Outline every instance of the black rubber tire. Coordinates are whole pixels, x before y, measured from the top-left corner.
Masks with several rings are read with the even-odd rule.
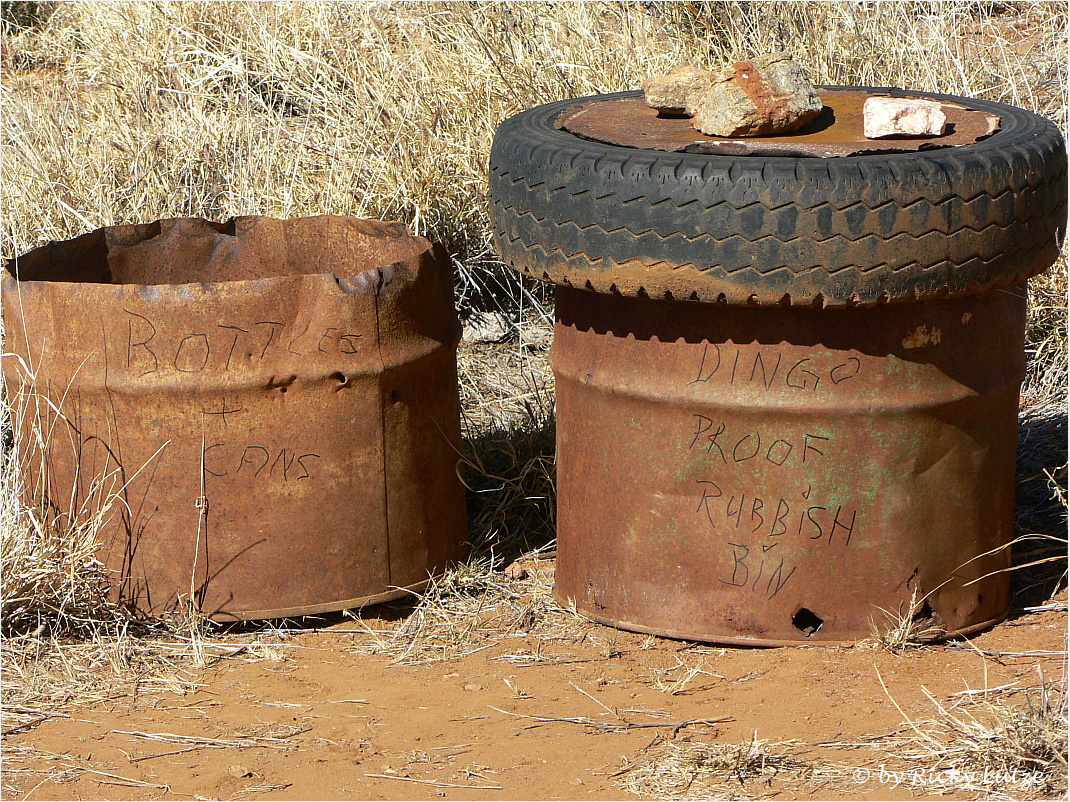
[[[733,303],[847,306],[975,294],[1022,281],[1047,269],[1057,258],[1067,219],[1067,157],[1062,135],[1051,121],[1016,107],[978,100],[914,92],[910,95],[954,102],[1001,116],[1001,130],[982,141],[962,146],[905,153],[823,158],[707,155],[628,148],[584,139],[553,125],[563,111],[590,98],[566,100],[533,108],[504,121],[495,135],[490,158],[490,217],[499,253],[514,269],[560,284],[625,295]],[[635,97],[639,92],[594,97]]]

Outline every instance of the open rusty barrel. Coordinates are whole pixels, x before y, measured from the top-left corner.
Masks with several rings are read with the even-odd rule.
[[[457,472],[461,441],[455,353],[461,331],[453,305],[451,264],[445,252],[399,225],[341,217],[282,220],[239,216],[222,225],[192,218],[104,228],[66,242],[51,243],[7,263],[2,286],[6,342],[3,377],[15,416],[24,495],[50,526],[95,526],[101,543],[100,558],[114,575],[116,595],[139,610],[155,614],[189,602],[217,620],[271,618],[351,608],[404,595],[463,554],[467,533],[463,491]]]
[[[1067,214],[1066,153],[1058,128],[1041,117],[1014,107],[971,99],[910,93],[942,104],[949,124],[940,138],[869,141],[862,135],[861,104],[873,95],[905,96],[897,90],[821,88],[825,112],[790,136],[727,140],[703,136],[684,118],[660,116],[635,92],[564,101],[529,110],[503,122],[495,138],[490,165],[491,215],[500,254],[517,270],[557,284],[555,338],[551,354],[557,393],[558,545],[556,596],[597,621],[643,632],[733,644],[766,645],[857,640],[899,619],[931,634],[967,634],[999,621],[1009,610],[1018,392],[1025,372],[1026,281],[1056,260]]]

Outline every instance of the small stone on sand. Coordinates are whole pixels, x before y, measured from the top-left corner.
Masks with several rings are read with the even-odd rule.
[[[504,569],[504,574],[508,579],[515,580],[522,580],[528,577],[529,573],[527,569],[518,562],[513,562]]]

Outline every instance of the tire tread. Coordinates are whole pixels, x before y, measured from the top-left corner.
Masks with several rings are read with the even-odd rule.
[[[817,159],[714,156],[628,149],[581,139],[552,126],[560,111],[579,101],[564,101],[524,112],[504,122],[495,136],[490,163],[491,219],[500,253],[516,268],[541,278],[604,292],[680,296],[734,303],[867,304],[976,293],[1023,280],[1047,268],[1055,258],[1067,224],[1066,147],[1057,128],[1046,119],[1013,107],[975,101],[974,105],[997,108],[1004,129],[973,145],[912,153]]]

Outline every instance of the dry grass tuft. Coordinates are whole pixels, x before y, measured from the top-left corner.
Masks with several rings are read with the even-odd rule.
[[[475,557],[435,579],[417,601],[411,612],[390,629],[368,630],[369,639],[357,648],[369,653],[385,655],[400,665],[417,665],[459,658],[497,645],[507,639],[533,637],[540,641],[583,639],[586,629],[594,628],[574,612],[559,605],[552,595],[553,564],[540,559],[537,551],[522,560],[528,576],[513,581],[494,567],[493,557]],[[539,661],[539,655],[523,655],[524,660]]]
[[[879,608],[883,621],[870,620],[872,637],[882,646],[892,652],[899,652],[907,648],[923,646],[946,636],[946,630],[935,621],[924,596],[919,599],[916,587],[912,588],[910,601],[895,611]]]
[[[92,633],[100,621],[115,622],[125,620],[125,613],[107,598],[108,576],[95,556],[98,545],[95,538],[100,515],[87,515],[70,526],[59,525],[37,510],[22,506],[16,487],[0,494],[0,535],[3,545],[0,555],[0,627],[4,635],[32,633],[36,635]],[[5,476],[19,476],[13,450],[0,456],[0,466]]]
[[[708,671],[705,658],[700,658],[696,664],[688,664],[677,655],[673,655],[676,664],[668,669],[651,668],[652,678],[649,684],[654,688],[673,696],[683,695],[705,690],[710,687],[712,683],[706,680],[700,680],[696,683],[692,684],[698,677],[710,677],[714,680],[727,680],[724,676]]]
[[[756,732],[752,739],[736,743],[710,743],[699,741],[666,741],[649,751],[644,762],[624,767],[616,785],[641,797],[665,799],[692,798],[727,799],[753,799],[762,797],[775,790],[773,784],[776,780],[797,782],[830,775],[835,769],[821,769],[802,757],[799,741],[790,741],[775,743],[758,739]]]
[[[460,348],[458,369],[466,438],[465,481],[469,491],[470,540],[478,554],[493,552],[497,560],[507,562],[527,551],[546,548],[556,537],[555,446],[556,435],[552,378],[546,357],[553,331],[543,322],[521,322],[516,342],[500,344],[466,343]]]
[[[976,793],[990,799],[1058,799],[1067,797],[1067,722],[1068,712],[1064,663],[1062,678],[1057,682],[1046,680],[1038,666],[1039,683],[1025,690],[1023,701],[1016,705],[1008,705],[996,695],[994,700],[987,699],[985,694],[972,694],[947,707],[927,693],[936,710],[935,715],[925,720],[911,721],[896,735],[874,741],[870,746],[896,761],[902,784],[911,788],[914,793],[939,791]]]

